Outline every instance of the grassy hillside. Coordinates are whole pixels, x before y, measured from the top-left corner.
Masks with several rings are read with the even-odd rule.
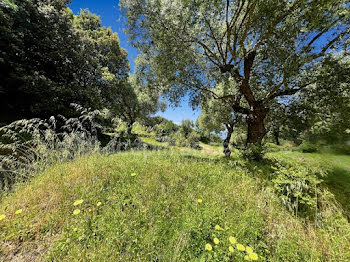
[[[253,165],[237,158],[225,160],[217,156],[192,150],[178,150],[128,152],[111,155],[90,155],[62,165],[53,166],[37,176],[28,184],[18,186],[15,193],[11,193],[0,202],[0,215],[6,216],[0,223],[0,261],[221,261],[225,260],[240,261],[256,257],[238,249],[240,244],[251,247],[258,257],[258,261],[350,261],[350,225],[342,214],[343,210],[329,194],[318,197],[322,207],[317,211],[322,223],[317,225],[309,219],[295,216],[283,206],[271,183],[265,179],[271,169],[265,164]],[[293,156],[274,153],[283,158],[294,157],[302,157],[307,154]],[[212,152],[207,148],[205,152]]]

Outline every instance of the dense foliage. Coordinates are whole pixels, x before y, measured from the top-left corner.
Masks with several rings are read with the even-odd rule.
[[[100,18],[87,11],[83,11],[76,17],[66,5],[69,1],[61,0],[54,0],[2,1],[0,3],[0,79],[0,122],[6,123],[23,118],[39,117],[46,118],[60,114],[71,116],[74,112],[69,108],[70,103],[77,103],[87,107],[98,108],[109,107],[115,102],[109,100],[109,94],[119,87],[115,83],[111,84],[103,80],[110,74],[120,81],[126,78],[129,68],[126,51],[119,46],[118,36],[109,28],[102,27]]]
[[[193,104],[198,104],[207,96],[223,101],[236,112],[244,114],[247,124],[247,146],[261,142],[267,132],[264,121],[274,102],[304,90],[310,90],[319,79],[317,69],[327,63],[333,52],[341,52],[337,60],[342,60],[348,53],[350,16],[349,7],[346,0],[337,1],[329,0],[323,1],[291,0],[247,1],[242,0],[214,1],[159,1],[123,0],[121,2],[127,18],[128,30],[135,46],[139,48],[149,65],[143,69],[150,76],[146,78],[157,82],[159,87],[174,103],[187,94],[190,95]],[[218,84],[226,80],[233,83],[225,86],[224,92],[217,92]],[[321,94],[327,87],[320,84],[313,90]],[[340,73],[329,71],[331,75]]]

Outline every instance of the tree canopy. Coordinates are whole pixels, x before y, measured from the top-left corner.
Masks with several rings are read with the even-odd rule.
[[[36,117],[47,118],[53,115],[62,114],[68,116],[72,114],[70,103],[76,103],[86,107],[97,108],[110,107],[113,102],[109,100],[110,89],[117,88],[102,80],[106,74],[112,74],[120,82],[128,77],[129,65],[126,51],[120,47],[118,36],[109,28],[102,27],[100,18],[86,10],[82,11],[79,15],[74,15],[66,5],[70,1],[58,0],[51,1],[39,0],[33,0],[23,1],[15,0],[13,1],[1,1],[0,8],[0,79],[0,122],[8,122],[18,119]]]
[[[128,31],[135,46],[139,48],[149,64],[143,68],[151,77],[147,78],[156,81],[163,92],[175,103],[189,93],[193,105],[198,105],[206,95],[223,101],[232,107],[234,111],[246,115],[248,129],[247,144],[260,143],[266,132],[264,121],[273,100],[292,95],[304,89],[308,89],[318,80],[313,73],[314,68],[324,63],[325,59],[333,53],[342,51],[341,59],[348,55],[350,17],[349,6],[346,0],[335,1],[331,0],[318,1],[296,0],[286,0],[250,1],[240,0],[204,1],[188,0],[162,1],[122,0],[121,4],[128,19]],[[216,92],[217,84],[226,78],[236,84],[227,86],[223,96]]]

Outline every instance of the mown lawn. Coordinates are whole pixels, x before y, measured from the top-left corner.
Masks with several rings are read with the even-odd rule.
[[[319,213],[322,218],[322,225],[316,225],[311,221],[292,215],[281,203],[273,188],[260,172],[268,172],[269,168],[261,166],[247,168],[237,157],[227,160],[213,154],[209,156],[198,151],[184,151],[174,150],[128,152],[111,155],[95,155],[87,156],[65,164],[53,166],[35,177],[30,183],[18,186],[15,192],[0,201],[0,215],[6,216],[0,223],[0,261],[225,261],[243,261],[248,252],[237,250],[237,244],[251,247],[258,256],[258,261],[350,261],[350,225],[336,204],[331,201],[324,204]],[[84,200],[81,204],[74,206],[75,200]],[[211,244],[212,251],[205,250],[206,245]],[[20,215],[14,213],[22,208]]]

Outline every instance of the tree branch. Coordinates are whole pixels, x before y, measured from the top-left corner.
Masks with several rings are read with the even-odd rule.
[[[263,101],[264,102],[270,99],[271,96],[277,91],[278,91],[283,84],[286,86],[286,81],[284,77],[283,80],[274,87],[268,94]]]
[[[213,39],[220,54],[223,60],[223,63],[225,63],[225,60],[222,48],[214,34],[214,32],[209,21],[205,18],[204,19],[208,26],[210,31],[211,36],[209,35],[207,35]]]
[[[286,95],[292,95],[298,92],[304,88],[310,85],[311,84],[315,83],[317,81],[312,81],[300,86],[299,87],[294,89],[290,89],[282,90],[276,93],[272,94],[268,100],[271,100],[277,97],[283,96]]]
[[[316,59],[325,55],[329,48],[334,44],[342,37],[347,33],[349,33],[349,28],[348,28],[340,33],[325,45],[322,49],[320,53],[313,55],[303,63],[303,65]]]
[[[292,7],[285,12],[285,13],[280,16],[273,22],[272,23],[266,33],[260,37],[260,38],[256,43],[252,49],[253,50],[257,50],[257,49],[263,42],[266,39],[270,36],[275,28],[280,22],[294,11],[298,6],[299,2],[297,1],[296,0]]]

